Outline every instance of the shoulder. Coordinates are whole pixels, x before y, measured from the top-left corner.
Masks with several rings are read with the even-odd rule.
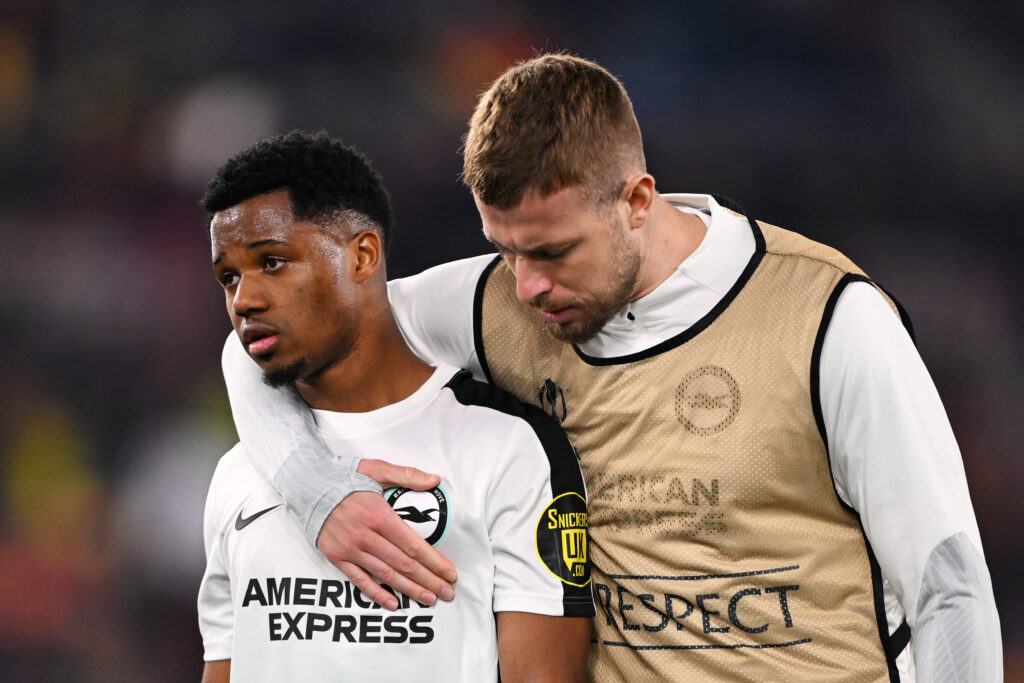
[[[460,371],[453,376],[445,386],[453,395],[458,403],[464,406],[485,409],[493,412],[497,419],[510,419],[526,423],[535,430],[563,434],[562,430],[552,418],[535,406],[520,401],[510,393],[492,384],[474,379],[471,374],[465,371]]]
[[[808,259],[840,273],[854,273],[863,274],[859,267],[837,249],[815,241],[801,234],[761,221],[756,222],[763,232],[765,253],[780,257]]]
[[[401,296],[421,291],[425,292],[432,291],[439,286],[446,291],[459,291],[468,287],[471,291],[480,277],[495,258],[496,254],[486,254],[454,261],[435,266],[415,275],[388,281],[389,296]]]
[[[474,340],[474,310],[479,283],[486,279],[482,277],[495,255],[484,255],[440,265],[413,276],[388,282],[388,298],[397,322],[407,343],[418,356],[432,363],[441,362],[457,367],[477,369]]]
[[[253,466],[242,444],[238,443],[220,458],[212,477],[206,507],[207,521],[221,525],[245,499],[255,491],[269,488]]]
[[[491,384],[476,380],[467,372],[463,371],[456,374],[445,386],[458,404],[475,416],[473,420],[487,439],[500,439],[505,446],[513,449],[528,448],[544,456],[551,468],[553,478],[562,477],[573,480],[564,482],[567,488],[580,488],[575,480],[581,478],[576,453],[565,433],[557,422],[537,407],[520,401],[511,394]],[[470,428],[476,437],[477,430]]]
[[[216,487],[220,490],[228,490],[240,488],[248,490],[255,481],[262,481],[252,464],[242,443],[237,443],[224,454],[219,460],[212,478],[211,487]]]
[[[835,383],[837,379],[846,376],[852,369],[858,369],[876,380],[893,372],[900,374],[921,363],[914,343],[912,326],[906,313],[895,300],[882,292],[872,282],[862,279],[843,281],[833,296],[835,304],[823,319],[819,335],[823,336],[821,366],[823,384],[827,381]],[[888,371],[882,373],[882,367],[890,367]]]

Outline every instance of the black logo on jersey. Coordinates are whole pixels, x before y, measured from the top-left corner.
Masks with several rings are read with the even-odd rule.
[[[567,415],[567,408],[564,393],[561,387],[550,378],[547,378],[538,392],[538,405],[547,412],[554,420],[560,424],[564,421]]]
[[[435,633],[431,608],[383,586],[398,599],[400,611],[389,615],[347,580],[286,576],[250,577],[240,606],[258,608],[268,621],[269,641],[332,641],[336,643],[369,643],[403,645],[427,644],[433,641]],[[238,616],[248,619],[259,618],[251,614]],[[420,609],[427,612],[417,614]]]
[[[243,517],[243,510],[240,510],[235,522],[235,529],[239,531],[243,529],[257,519],[282,505],[281,503],[263,509],[249,517]]]
[[[588,518],[585,498],[577,492],[570,492],[561,495],[552,500],[542,513],[537,523],[536,534],[536,547],[538,555],[551,573],[567,584],[580,587],[588,585],[590,581],[590,569],[587,554],[588,537],[587,539]]]
[[[712,436],[725,430],[735,419],[740,408],[741,394],[737,382],[727,370],[719,366],[707,365],[696,369],[686,374],[676,391],[675,402],[675,410],[678,419],[688,431],[699,436]]]
[[[447,495],[441,487],[436,487],[427,491],[419,491],[403,488],[390,489],[386,495],[386,500],[401,518],[431,545],[436,545],[443,537],[448,526],[449,508]]]
[[[419,523],[437,521],[431,516],[439,511],[435,509],[421,510],[412,506],[408,506],[401,508],[395,508],[395,510],[404,521]]]

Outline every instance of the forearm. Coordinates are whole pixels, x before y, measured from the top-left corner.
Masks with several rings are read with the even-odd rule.
[[[230,679],[230,669],[231,659],[225,660],[211,661],[205,662],[201,683],[228,683]]]
[[[301,522],[306,538],[314,544],[327,515],[348,495],[356,491],[382,491],[379,484],[355,471],[360,462],[358,458],[332,456],[318,434],[312,412],[292,388],[275,390],[264,384],[258,367],[245,353],[235,334],[230,334],[223,350],[222,364],[237,431],[244,448],[253,465],[273,488],[278,491]]]
[[[381,492],[381,487],[356,471],[360,459],[341,456],[333,457],[319,436],[312,413],[293,388],[272,389],[263,383],[260,369],[247,355],[235,334],[230,334],[224,346],[222,364],[229,397],[238,435],[253,465],[261,475],[285,500],[299,520],[308,539],[314,544],[329,513],[349,494],[358,491]],[[474,365],[472,325],[472,305],[475,281],[492,257],[486,256],[445,265],[415,277],[389,283],[389,296],[403,334],[417,353],[433,362],[446,361],[458,367]]]
[[[560,617],[518,612],[498,612],[497,619],[500,676],[503,683],[548,682],[555,683],[582,682],[585,678],[590,641],[591,625],[590,617]]]

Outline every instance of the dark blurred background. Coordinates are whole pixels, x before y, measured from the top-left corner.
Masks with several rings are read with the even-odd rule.
[[[922,354],[931,369],[960,442],[1002,618],[1008,680],[1024,679],[1024,628],[1014,618],[1024,606],[1021,584],[1024,463],[1024,366],[1019,352],[1024,313],[1018,231],[1024,175],[1023,2],[1013,1],[806,3],[789,0],[724,0],[712,3],[441,2],[232,1],[22,0],[0,6],[0,243],[6,258],[0,289],[0,311],[9,344],[0,354],[0,679],[7,681],[198,681],[202,655],[193,601],[204,564],[200,516],[215,460],[235,441],[219,368],[220,348],[229,328],[219,288],[212,277],[204,217],[196,203],[215,166],[257,139],[294,128],[325,129],[362,149],[384,174],[399,221],[389,274],[402,277],[442,261],[487,251],[469,192],[458,183],[460,140],[477,93],[506,66],[539,50],[566,50],[596,60],[621,77],[632,95],[645,138],[648,163],[661,191],[719,192],[737,199],[752,215],[837,246],[895,293],[914,316]]]

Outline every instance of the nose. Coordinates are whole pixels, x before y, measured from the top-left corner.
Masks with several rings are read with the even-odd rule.
[[[554,283],[546,273],[541,265],[526,258],[515,258],[513,266],[513,271],[516,278],[516,291],[518,299],[524,302],[530,302],[551,291]]]
[[[269,306],[269,301],[258,277],[242,274],[235,288],[231,303],[234,314],[240,317],[246,317],[254,313],[265,311]]]

